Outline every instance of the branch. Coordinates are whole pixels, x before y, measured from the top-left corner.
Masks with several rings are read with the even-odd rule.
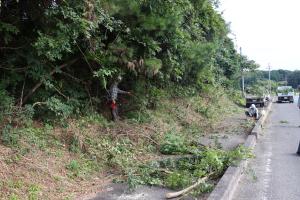
[[[12,71],[20,71],[21,72],[26,70],[27,68],[28,67],[16,68],[15,69],[13,68],[1,67],[0,65],[0,69],[2,69]]]
[[[24,104],[32,95],[42,84],[43,82],[41,81],[37,83],[28,93],[24,98],[21,105],[19,106],[23,106]],[[74,59],[67,63],[63,64],[57,68],[61,70],[63,68],[73,64],[79,59],[77,58],[75,59]],[[56,68],[52,70],[49,74],[51,76],[56,73],[57,69]]]
[[[38,105],[46,105],[48,103],[46,102],[35,102],[32,106],[33,108]]]
[[[175,198],[183,195],[187,193],[199,185],[205,182],[208,178],[208,177],[212,175],[212,173],[210,173],[210,174],[206,176],[199,179],[198,180],[197,182],[190,186],[180,191],[176,192],[167,193],[166,196],[167,199]]]
[[[54,86],[52,87],[62,96],[66,99],[69,100],[69,99],[70,98],[65,95],[59,90]]]
[[[6,50],[4,49],[11,50],[15,50],[20,49],[26,46],[23,46],[25,45],[18,47],[0,47],[0,50]]]
[[[62,74],[63,74],[74,80],[78,83],[80,83],[84,85],[85,89],[86,90],[88,95],[89,95],[90,103],[92,106],[93,106],[91,94],[90,94],[87,82],[86,82],[71,75],[65,72],[62,72]]]
[[[75,42],[79,50],[83,56],[85,60],[91,71],[92,73],[93,71],[93,70],[89,62],[88,61],[87,57],[86,56],[77,43],[78,42]]]
[[[26,81],[26,76],[25,74],[24,82],[23,83],[21,95],[20,100],[20,105],[22,105],[23,103],[22,104],[24,94],[24,90]],[[22,106],[20,106],[20,107],[21,107]]]
[[[66,76],[67,76],[72,79],[78,83],[81,83],[85,85],[86,83],[86,82],[74,76],[73,76],[70,74],[62,71],[61,74],[65,75]]]

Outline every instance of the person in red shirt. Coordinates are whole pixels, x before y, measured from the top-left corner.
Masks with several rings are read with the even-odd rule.
[[[129,92],[121,90],[118,88],[118,84],[122,81],[122,77],[120,76],[118,76],[117,80],[112,84],[109,91],[110,95],[110,106],[112,118],[113,121],[117,121],[119,118],[118,111],[118,107],[117,102],[118,94],[132,94]]]

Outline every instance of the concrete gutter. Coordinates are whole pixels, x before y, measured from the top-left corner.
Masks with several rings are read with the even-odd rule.
[[[243,160],[236,166],[231,166],[227,169],[222,177],[211,194],[209,196],[207,200],[231,200],[239,181],[248,163],[248,160]],[[272,104],[272,100],[268,105],[265,110],[265,115],[264,115],[257,121],[255,126],[251,132],[248,136],[244,144],[245,147],[250,148],[252,152],[256,144],[258,138],[262,135],[263,127],[268,116],[271,110]]]

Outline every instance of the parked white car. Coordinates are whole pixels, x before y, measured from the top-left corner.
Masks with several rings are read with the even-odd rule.
[[[294,88],[293,90],[292,86],[281,86],[277,88],[277,102],[288,102],[293,103],[294,101]]]

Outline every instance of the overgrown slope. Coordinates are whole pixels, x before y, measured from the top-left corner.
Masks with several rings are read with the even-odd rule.
[[[144,180],[143,174],[136,174],[144,164],[169,157],[163,154],[189,154],[190,148],[201,143],[200,137],[220,131],[220,125],[223,131],[230,135],[234,130],[231,125],[225,126],[221,123],[225,118],[229,119],[233,116],[243,116],[242,109],[232,102],[223,91],[216,89],[201,94],[190,92],[185,97],[171,96],[161,98],[155,110],[145,110],[141,112],[128,113],[128,118],[117,123],[110,122],[97,113],[90,113],[85,116],[67,120],[67,126],[56,125],[43,122],[28,120],[25,124],[14,127],[2,136],[0,171],[1,181],[0,187],[1,199],[70,199],[97,191],[101,191],[101,188],[113,179],[126,182],[132,187],[140,183],[162,185],[158,178]],[[237,126],[242,128],[246,131],[249,127],[248,121],[244,121]],[[169,180],[169,186],[181,184],[184,186],[189,183],[188,178],[185,183],[179,183]],[[145,178],[149,171],[143,171]]]
[[[1,190],[0,197],[6,199],[36,199],[40,196],[44,199],[61,199],[95,190],[109,172],[120,176],[119,180],[127,181],[132,187],[139,183],[166,185],[165,177],[157,177],[145,180],[139,166],[166,154],[198,154],[199,135],[204,136],[214,132],[219,121],[232,115],[233,110],[244,115],[237,105],[242,103],[238,90],[241,70],[258,68],[256,63],[237,53],[232,40],[227,36],[230,31],[221,14],[214,9],[218,6],[218,1],[212,0],[86,0],[49,0],[41,2],[33,0],[21,1],[1,0],[0,9],[0,112],[1,156],[0,165]],[[110,122],[110,118],[108,88],[119,75],[123,77],[120,88],[131,92],[132,96],[119,98],[122,120],[117,123]],[[239,152],[229,153],[221,150],[210,153],[218,162],[217,172],[219,175]],[[202,169],[203,175],[211,171]],[[249,123],[245,122],[244,126],[249,128]]]

